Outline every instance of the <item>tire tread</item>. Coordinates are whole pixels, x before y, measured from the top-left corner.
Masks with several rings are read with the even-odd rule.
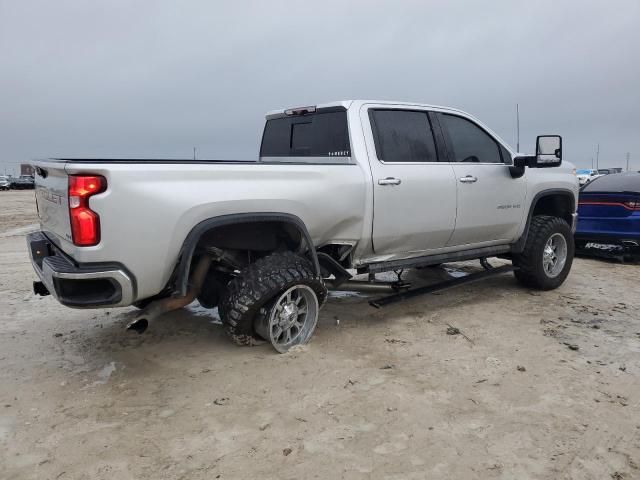
[[[219,310],[220,316],[227,333],[237,345],[253,345],[263,342],[256,337],[253,323],[256,315],[265,304],[279,293],[296,284],[306,284],[314,290],[321,305],[327,297],[327,291],[322,280],[315,275],[310,261],[290,251],[273,253],[260,259],[244,268],[239,275],[230,282],[220,301]]]
[[[574,243],[571,234],[566,238],[567,244],[567,258],[565,268],[556,278],[550,278],[541,271],[541,265],[539,260],[540,252],[550,235],[555,232],[565,233],[570,231],[570,227],[564,219],[547,215],[537,215],[532,218],[525,246],[522,252],[513,256],[513,264],[518,268],[514,273],[519,282],[528,287],[544,290],[548,290],[556,288],[563,283],[570,270],[574,253]]]

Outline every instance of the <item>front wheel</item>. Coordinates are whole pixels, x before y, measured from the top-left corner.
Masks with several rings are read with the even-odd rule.
[[[513,254],[513,264],[517,268],[514,273],[519,282],[526,286],[542,290],[550,290],[559,287],[569,274],[574,256],[575,248],[572,232],[566,221],[560,218],[543,215],[539,215],[532,218],[524,250],[520,254]]]

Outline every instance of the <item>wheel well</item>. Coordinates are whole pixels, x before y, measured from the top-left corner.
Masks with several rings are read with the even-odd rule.
[[[572,220],[572,215],[575,211],[575,199],[572,192],[564,190],[554,190],[540,193],[533,199],[533,206],[529,213],[525,229],[521,237],[512,246],[512,253],[516,253],[521,252],[524,248],[528,234],[531,220],[535,215],[547,215],[562,218],[571,226]]]
[[[535,205],[532,213],[530,217],[537,215],[548,215],[563,218],[570,225],[575,208],[574,200],[572,196],[562,193],[554,193],[539,198]]]
[[[210,254],[214,250],[227,270],[239,269],[252,262],[275,251],[291,251],[306,255],[314,266],[315,274],[320,275],[318,259],[310,236],[304,224],[299,218],[289,214],[253,213],[222,216],[206,220],[195,226],[188,235],[180,252],[179,260],[171,280],[172,289],[182,295],[186,292],[189,275],[192,265],[202,254]]]
[[[272,252],[280,249],[298,251],[303,243],[303,236],[296,226],[286,222],[270,221],[253,221],[251,222],[215,226],[203,232],[199,240],[196,248],[206,246],[224,249],[241,250],[260,252]]]

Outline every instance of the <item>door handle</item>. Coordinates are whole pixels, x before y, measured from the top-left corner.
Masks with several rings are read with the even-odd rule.
[[[400,185],[401,183],[401,179],[396,178],[392,177],[388,177],[384,179],[379,179],[378,182],[379,185]]]
[[[463,183],[474,183],[478,181],[477,177],[470,175],[466,175],[468,176],[462,177],[458,180]]]

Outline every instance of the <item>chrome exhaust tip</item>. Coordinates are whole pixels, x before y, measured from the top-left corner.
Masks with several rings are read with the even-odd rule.
[[[133,331],[139,334],[140,334],[144,333],[147,329],[149,325],[149,321],[145,318],[138,318],[132,322],[127,325],[126,329],[129,330]]]

